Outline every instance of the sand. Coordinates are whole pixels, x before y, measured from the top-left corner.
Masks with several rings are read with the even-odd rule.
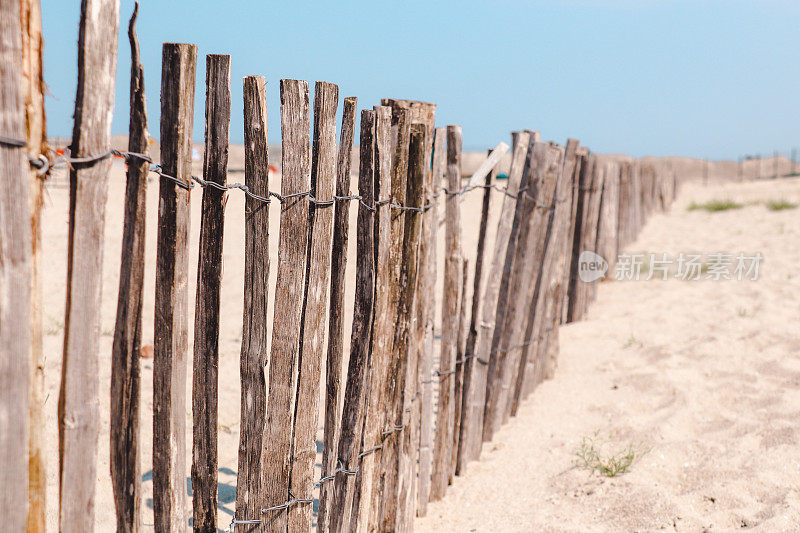
[[[797,455],[800,396],[800,362],[796,357],[800,345],[794,324],[797,320],[799,209],[771,212],[761,204],[717,213],[686,210],[690,202],[723,199],[751,202],[780,199],[800,201],[800,182],[796,179],[743,184],[685,185],[670,213],[653,217],[630,250],[649,252],[761,252],[764,256],[759,281],[615,281],[603,283],[585,321],[561,328],[561,353],[555,378],[541,385],[521,407],[518,416],[496,434],[494,442],[485,445],[481,461],[470,465],[465,476],[457,478],[445,499],[429,506],[428,516],[415,522],[417,531],[717,531],[756,527],[762,531],[796,531],[800,525],[800,465]],[[574,465],[582,438],[595,436],[611,453],[633,443],[642,454],[626,474],[610,479]]]
[[[796,433],[793,427],[800,402],[800,364],[787,358],[799,345],[787,326],[799,309],[791,297],[799,281],[794,276],[794,246],[798,236],[798,209],[771,213],[760,204],[716,214],[685,210],[690,201],[709,198],[800,199],[800,181],[685,186],[671,214],[654,216],[633,248],[649,251],[760,251],[766,256],[759,282],[604,282],[585,322],[562,328],[560,365],[554,380],[541,385],[485,450],[482,461],[470,465],[467,475],[457,479],[445,500],[430,506],[428,516],[414,524],[419,531],[595,530],[599,531],[670,528],[674,522],[679,530],[721,529],[760,524],[768,530],[791,529],[800,519],[795,482],[800,465],[795,460]],[[220,341],[219,525],[226,528],[234,508],[239,430],[239,356],[242,324],[243,232],[243,196],[234,190],[227,201]],[[63,176],[56,176],[48,187],[43,218],[44,327],[45,331],[48,497],[48,531],[57,531],[57,437],[56,410],[61,367],[68,225],[68,193]],[[113,531],[115,524],[108,455],[110,357],[116,306],[124,195],[124,167],[116,161],[112,170],[106,214],[102,316],[100,331],[101,432],[99,436],[95,519],[96,531]],[[650,449],[624,476],[608,480],[572,467],[573,453],[581,438],[598,430],[613,443],[641,442]],[[142,359],[142,468],[144,479],[143,523],[152,524],[151,444],[152,440],[152,359]],[[145,344],[152,344],[155,247],[158,183],[153,179],[148,186],[145,293],[143,313]],[[480,192],[464,196],[464,248],[474,254],[480,206]],[[192,223],[189,300],[193,310],[195,293],[200,191],[192,192]],[[278,209],[271,209],[270,242],[273,284],[276,272]],[[347,281],[352,287],[356,249],[352,238]],[[494,228],[501,198],[495,194],[490,228]],[[346,317],[352,312],[352,291],[347,292]],[[188,434],[187,464],[191,455],[191,438]],[[244,176],[231,174],[229,181],[241,181]],[[186,411],[187,427],[191,428],[191,411]]]

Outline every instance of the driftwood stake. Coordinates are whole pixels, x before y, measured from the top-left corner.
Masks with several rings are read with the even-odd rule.
[[[434,501],[442,498],[450,481],[451,462],[453,439],[455,361],[457,356],[460,309],[459,302],[463,274],[460,242],[461,232],[460,209],[460,195],[448,194],[445,201],[445,255],[442,318],[441,348],[438,374],[439,384],[439,396],[430,499]],[[461,177],[461,153],[462,135],[460,126],[450,125],[447,129],[447,190],[454,191],[459,190]]]
[[[359,205],[357,228],[357,252],[355,298],[348,369],[340,436],[338,443],[338,458],[349,471],[358,467],[358,460],[364,427],[364,419],[369,383],[369,373],[373,304],[375,295],[374,214],[367,206],[373,206],[375,199],[374,191],[375,167],[375,125],[376,111],[364,110],[361,115],[359,178],[358,189],[364,203]],[[353,529],[351,514],[356,485],[355,477],[341,472],[335,479],[334,489],[327,513],[330,532],[349,531]]]
[[[279,237],[278,274],[275,294],[276,319],[273,324],[268,396],[266,412],[267,421],[262,450],[262,478],[266,492],[266,505],[270,507],[283,504],[291,498],[290,491],[292,433],[297,389],[297,367],[301,338],[301,330],[307,256],[309,220],[309,201],[307,197],[297,196],[288,199],[282,204]],[[282,172],[281,194],[288,195],[304,193],[310,190],[309,145],[309,93],[307,81],[281,80]],[[281,509],[262,514],[262,518],[268,525],[269,531],[286,531],[288,523],[288,512]],[[306,493],[296,495],[302,498],[307,497]]]
[[[98,346],[102,282],[103,242],[108,176],[112,160],[106,159],[86,166],[75,166],[70,173],[70,204],[67,289],[62,376],[59,400],[59,445],[60,527],[62,531],[93,531],[97,441],[99,430],[99,350]],[[71,153],[78,158],[105,153],[110,148],[110,128],[113,114],[118,40],[119,4],[117,0],[84,0],[81,9],[78,49],[78,85],[76,95]]]
[[[214,187],[203,189],[194,332],[194,356],[192,397],[193,429],[193,459],[191,472],[193,495],[193,526],[195,531],[217,533],[217,444],[220,288],[222,269],[222,255],[226,193]],[[206,126],[203,174],[205,180],[225,186],[227,182],[228,144],[231,103],[230,84],[230,55],[208,55],[206,63]]]
[[[342,375],[345,274],[348,246],[349,210],[349,202],[337,202],[334,207],[333,242],[331,262],[331,273],[327,355],[324,436],[323,441],[322,476],[330,475],[336,467],[341,414],[340,409],[342,386]],[[336,195],[342,197],[350,194],[350,176],[357,101],[356,97],[346,97],[344,101],[338,157],[336,187]],[[320,491],[317,527],[320,532],[327,532],[329,523],[328,506],[333,490],[333,483],[328,483],[321,486]]]
[[[194,44],[163,44],[162,57],[161,113],[161,165],[165,173],[178,179],[186,188],[166,179],[161,179],[159,191],[159,215],[157,239],[157,265],[155,285],[154,361],[153,478],[155,524],[157,531],[182,532],[186,526],[186,400],[185,391],[188,359],[188,306],[189,190],[191,171],[191,146],[197,49]]]
[[[0,173],[3,177],[3,185],[0,189],[0,299],[0,488],[0,515],[3,521],[3,528],[9,531],[26,531],[28,497],[29,395],[31,343],[31,292],[32,256],[30,219],[28,200],[30,176],[25,147],[0,144]],[[0,70],[0,130],[6,136],[21,140],[26,139],[19,2],[11,0],[0,5],[0,60],[3,66]],[[89,503],[93,497],[94,481],[89,480]],[[93,473],[94,457],[87,468]],[[74,445],[79,443],[72,443],[70,451],[75,456]],[[96,361],[97,354],[87,354]],[[98,411],[94,397],[94,414]]]
[[[268,360],[267,322],[269,265],[269,219],[268,204],[253,198],[245,197],[245,254],[243,332],[240,365],[241,387],[241,418],[235,517],[239,520],[256,520],[261,518],[260,509],[266,507],[265,491],[261,479],[261,461],[265,420],[266,396],[265,370]],[[265,79],[261,76],[246,76],[244,80],[245,183],[254,194],[267,197],[269,188],[267,118]],[[237,525],[237,533],[253,533],[266,529],[248,524]]]
[[[139,440],[140,364],[142,317],[142,298],[144,271],[146,194],[148,165],[146,161],[130,158],[127,169],[124,223],[117,311],[112,354],[110,438],[110,464],[116,511],[118,532],[138,532],[140,527],[141,470]],[[135,23],[138,11],[138,2],[130,19],[128,32],[132,56],[130,90],[130,114],[128,151],[148,154],[148,140],[144,85],[144,70],[140,60],[138,41],[135,30]]]
[[[314,115],[314,130],[311,177],[311,189],[318,203],[310,206],[309,245],[301,336],[297,367],[297,389],[295,403],[290,492],[298,498],[312,500],[314,488],[314,467],[316,456],[316,437],[318,422],[321,370],[324,357],[327,328],[328,295],[334,211],[334,207],[330,202],[335,194],[337,155],[335,118],[338,102],[338,86],[325,82],[317,82],[315,86]],[[289,531],[309,531],[314,507],[309,504],[300,504],[288,508]]]

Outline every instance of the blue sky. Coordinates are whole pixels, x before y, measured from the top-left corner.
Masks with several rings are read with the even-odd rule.
[[[386,96],[437,102],[437,124],[462,124],[465,149],[482,149],[508,139],[511,129],[540,129],[544,138],[562,142],[570,135],[597,152],[617,152],[635,155],[680,155],[732,159],[744,153],[787,151],[800,143],[800,2],[772,0],[737,1],[586,0],[538,2],[527,0],[464,0],[316,2],[293,0],[279,2],[165,1],[141,0],[138,30],[144,65],[150,130],[158,138],[161,43],[188,42],[199,45],[194,137],[202,141],[204,129],[205,53],[232,54],[232,142],[242,141],[242,77],[255,73],[267,77],[269,142],[279,143],[279,78],[332,81],[340,86],[340,96],[358,96],[360,108],[370,107]],[[76,80],[76,49],[80,2],[43,0],[45,78],[51,95],[47,100],[48,128],[51,136],[70,136]],[[134,2],[122,0],[114,134],[127,133],[130,56],[126,30]]]

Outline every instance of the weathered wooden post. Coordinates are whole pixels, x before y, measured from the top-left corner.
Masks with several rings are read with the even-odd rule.
[[[189,210],[192,157],[192,132],[197,49],[195,45],[166,43],[162,50],[161,119],[161,165],[163,172],[178,181],[162,178],[159,185],[159,214],[157,238],[157,264],[155,286],[154,359],[153,380],[153,481],[155,526],[158,531],[183,531],[186,526],[186,396],[185,389],[188,361],[188,264],[190,214]]]
[[[280,310],[273,324],[265,434],[262,451],[262,481],[265,485],[267,507],[279,506],[290,500],[292,434],[297,390],[297,369],[302,330],[302,316],[307,258],[309,219],[310,166],[309,149],[309,91],[307,82],[296,80],[281,80],[282,172],[281,193],[283,197],[279,236],[278,272],[274,309]],[[288,513],[286,509],[275,509],[261,515],[271,531],[285,531],[288,527]],[[306,498],[308,494],[296,494],[297,498]],[[308,503],[299,503],[295,505],[311,505]]]
[[[445,249],[444,282],[442,298],[442,325],[440,358],[438,371],[439,391],[437,418],[430,499],[434,501],[442,498],[451,479],[451,466],[452,458],[454,406],[454,377],[458,343],[462,273],[460,196],[462,134],[460,126],[450,124],[447,128],[447,190],[445,194]]]
[[[375,327],[374,333],[386,338],[387,354],[388,359],[383,384],[377,385],[383,389],[384,401],[381,406],[384,411],[384,436],[378,484],[372,488],[373,516],[369,526],[393,525],[397,504],[398,450],[400,443],[400,432],[404,429],[400,423],[402,419],[402,393],[397,393],[398,387],[404,387],[404,375],[407,358],[397,340],[397,333],[400,329],[400,311],[403,287],[400,282],[402,272],[404,228],[406,220],[403,210],[395,209],[391,205],[405,205],[408,174],[408,161],[411,120],[410,113],[406,105],[392,106],[392,138],[394,142],[394,152],[391,169],[391,202],[387,208],[391,218],[389,261],[390,276],[388,286],[378,286],[389,293],[389,307],[383,316],[375,315],[381,327]]]
[[[302,320],[301,340],[297,363],[297,390],[294,405],[294,418],[291,463],[290,492],[298,499],[313,500],[314,480],[314,467],[316,460],[316,436],[318,424],[321,371],[324,358],[328,313],[328,291],[330,283],[331,252],[333,231],[337,160],[336,129],[336,113],[338,105],[338,85],[318,81],[315,85],[314,114],[314,133],[311,172],[311,189],[315,200],[310,207],[309,246]],[[304,503],[288,508],[289,531],[309,531],[313,516],[313,505]]]
[[[381,464],[383,433],[386,428],[385,405],[386,401],[385,386],[386,375],[391,355],[392,332],[391,311],[389,300],[389,289],[392,278],[389,259],[392,245],[391,236],[391,215],[389,203],[392,187],[391,168],[392,164],[391,145],[391,108],[387,106],[375,106],[376,117],[375,128],[375,184],[374,188],[375,226],[374,230],[375,262],[375,289],[371,349],[371,362],[366,413],[364,418],[363,453],[360,472],[360,490],[354,495],[352,527],[364,528],[377,523],[377,515],[381,509],[373,507],[372,501],[381,486]]]
[[[324,434],[323,442],[322,473],[323,477],[330,475],[336,467],[341,415],[339,406],[342,389],[342,378],[345,275],[348,244],[349,214],[350,202],[338,200],[334,205],[333,240],[331,260],[331,273],[327,355]],[[357,98],[347,96],[344,100],[338,157],[335,196],[341,198],[350,196],[350,176]],[[320,532],[327,531],[329,525],[328,506],[333,490],[333,482],[320,486],[320,491],[317,527]]]
[[[144,275],[146,195],[148,164],[144,159],[129,158],[127,162],[125,208],[117,312],[112,350],[110,438],[110,466],[116,511],[118,532],[138,532],[141,526],[140,508],[141,490],[140,438],[139,434],[140,398],[140,360],[142,320],[142,299]],[[130,19],[128,32],[131,49],[130,114],[128,145],[128,152],[148,154],[148,140],[144,84],[144,70],[141,63],[135,25],[138,9],[138,2]]]
[[[515,134],[511,167],[507,184],[506,194],[501,210],[492,258],[492,262],[482,300],[480,326],[478,330],[474,354],[478,365],[474,365],[470,379],[464,383],[464,391],[466,406],[462,414],[462,438],[458,441],[461,448],[458,454],[459,471],[463,472],[467,463],[478,458],[482,447],[483,421],[487,370],[486,365],[488,361],[495,324],[495,314],[500,288],[500,283],[515,212],[515,198],[519,190],[531,135],[525,131]]]
[[[373,310],[375,295],[375,193],[376,163],[375,139],[376,111],[363,109],[361,116],[358,193],[362,198],[359,203],[357,226],[357,252],[355,297],[347,378],[337,456],[349,473],[341,472],[337,475],[327,508],[329,530],[334,532],[354,530],[356,525],[352,511],[356,488],[355,472],[359,465],[369,382],[370,352],[372,336]]]
[[[228,144],[231,105],[230,82],[230,55],[208,55],[206,62],[205,146],[203,172],[204,178],[209,184],[203,191],[195,310],[192,403],[193,425],[193,458],[191,474],[193,498],[193,527],[195,531],[213,533],[217,531],[217,458],[219,333],[220,294],[224,224],[224,211],[227,195],[223,189],[227,183]]]
[[[62,375],[59,399],[59,439],[60,527],[62,531],[93,531],[97,444],[99,429],[99,337],[102,282],[103,241],[108,178],[111,160],[106,158],[82,165],[76,164],[70,172],[70,204],[67,287]],[[110,132],[114,103],[119,17],[119,2],[115,0],[84,0],[82,4],[78,48],[78,74],[71,153],[75,157],[94,157],[106,153],[110,147]],[[27,292],[20,306],[29,305]],[[27,198],[23,196],[22,206],[27,207]]]
[[[420,304],[425,307],[424,314],[425,318],[424,347],[419,365],[420,369],[421,393],[420,399],[421,407],[420,431],[418,511],[420,517],[425,514],[430,496],[431,476],[433,463],[434,430],[433,415],[433,354],[435,319],[435,285],[437,274],[437,239],[439,223],[437,198],[440,194],[442,178],[446,168],[446,128],[435,128],[433,135],[431,178],[428,203],[431,207],[423,214],[423,241],[427,241],[424,254],[429,256],[428,271],[419,288]]]
[[[44,183],[49,175],[32,166],[28,166],[30,191],[29,196],[31,235],[31,354],[29,443],[28,515],[27,526],[28,533],[44,533],[46,526],[46,463],[45,436],[47,429],[44,419],[45,388],[44,361],[42,330],[41,228],[41,211],[44,201]],[[34,156],[47,153],[46,111],[44,103],[46,88],[43,78],[43,49],[41,7],[39,0],[21,0],[19,18],[21,22],[22,52],[22,89],[28,154]]]
[[[268,320],[269,254],[269,174],[266,95],[264,76],[246,76],[243,85],[245,156],[245,183],[251,193],[259,198],[247,195],[245,199],[245,251],[243,329],[240,362],[241,392],[241,414],[235,518],[239,520],[262,520],[261,509],[266,507],[265,488],[261,481],[261,460],[265,427],[266,387],[265,369],[267,364],[268,344],[267,326]],[[245,524],[236,526],[237,533],[263,531],[267,528]]]
[[[457,425],[458,431],[454,436],[455,474],[460,476],[462,465],[462,441],[466,438],[465,413],[469,407],[468,403],[469,395],[469,385],[472,381],[476,368],[480,363],[475,353],[481,304],[481,296],[483,292],[483,267],[485,258],[486,236],[488,225],[488,218],[491,199],[491,192],[497,173],[497,166],[485,176],[484,191],[473,278],[473,291],[470,312],[470,323],[464,353],[461,399],[460,420]]]
[[[29,393],[31,356],[31,317],[32,244],[29,207],[30,172],[25,145],[26,131],[23,90],[22,51],[19,2],[13,0],[0,4],[0,60],[3,66],[0,70],[0,130],[9,140],[0,142],[0,171],[5,186],[0,187],[0,295],[0,375],[0,487],[0,514],[3,518],[3,527],[11,531],[25,531],[28,514]],[[94,482],[92,477],[85,497],[80,491],[75,494],[92,503]],[[70,466],[77,472],[74,464],[75,444],[71,443]],[[93,475],[94,456],[87,466]],[[89,354],[89,359],[98,357],[95,353]],[[93,399],[96,413],[97,401],[96,395]],[[79,489],[87,487],[79,482]]]

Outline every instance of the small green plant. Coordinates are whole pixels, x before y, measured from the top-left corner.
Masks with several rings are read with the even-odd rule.
[[[574,466],[597,472],[604,477],[615,477],[628,472],[637,459],[647,451],[641,444],[630,443],[621,450],[608,454],[602,451],[603,446],[597,443],[599,432],[598,430],[592,437],[583,437],[579,446],[575,453],[576,458],[573,462]]]
[[[783,200],[779,200],[775,201],[767,201],[765,204],[767,208],[772,211],[778,211],[796,208],[799,204]]]
[[[699,204],[693,201],[688,208],[689,211],[700,210],[704,210],[708,212],[719,212],[734,209],[738,209],[743,207],[743,204],[735,202],[731,200],[714,200]]]
[[[642,345],[641,341],[635,337],[636,336],[632,333],[631,333],[624,343],[623,348],[628,348],[640,346]]]

